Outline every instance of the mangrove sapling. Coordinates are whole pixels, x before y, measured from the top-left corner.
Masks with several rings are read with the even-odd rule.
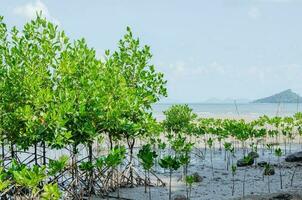
[[[231,158],[231,165],[235,164],[234,163],[235,153],[235,148],[233,147],[231,147],[230,152],[231,156],[230,154]]]
[[[186,176],[185,180],[186,184],[186,192],[187,200],[189,200],[191,197],[192,186],[195,181],[195,179],[193,175],[189,175],[191,176]]]
[[[227,171],[229,170],[230,160],[230,154],[233,147],[232,148],[232,143],[228,142],[225,142],[224,145],[225,151],[225,155],[224,159],[226,162],[226,167]]]
[[[222,153],[222,137],[219,136],[217,139],[219,143],[219,152]]]
[[[180,166],[184,167],[183,168],[183,172],[182,179],[184,182],[187,175],[188,169],[188,165],[190,161],[190,156],[189,156],[193,147],[194,143],[188,142],[186,141],[186,137],[180,133],[179,133],[174,137],[176,138],[170,138],[171,149],[174,151],[175,157],[178,161]]]
[[[269,166],[270,168],[271,154],[273,146],[273,144],[266,144],[266,148],[268,151],[268,161],[266,165],[263,167],[267,167],[268,168],[264,168],[264,172],[262,177],[263,179],[264,182],[264,178],[266,174],[266,170],[269,170],[270,169]],[[269,181],[269,177],[268,175],[268,179]]]
[[[157,155],[155,151],[152,151],[151,146],[150,144],[145,144],[147,145],[143,145],[141,149],[139,151],[137,155],[145,171],[145,193],[147,193],[147,183],[149,187],[149,199],[151,200],[151,195],[150,178],[150,169],[153,167],[154,163],[155,158],[156,160]],[[147,175],[148,173],[148,177],[147,179]],[[148,178],[149,181],[147,181]],[[148,183],[149,182],[149,185]]]
[[[163,125],[168,132],[170,133],[174,133],[176,137],[177,134],[187,132],[189,128],[190,130],[191,124],[194,120],[195,120],[197,116],[193,111],[188,105],[173,105],[172,107],[165,111],[164,112],[166,118],[163,122]]]
[[[235,123],[235,127],[234,132],[236,138],[240,141],[243,155],[244,157],[246,154],[246,150],[247,152],[246,146],[245,144],[247,139],[249,138],[251,130],[251,125],[247,123],[243,120],[239,120],[239,121]]]
[[[57,183],[53,183],[43,184],[48,175],[46,172],[46,167],[44,166],[38,167],[40,166],[35,165],[31,168],[25,166],[21,164],[18,164],[14,161],[6,174],[3,174],[3,169],[0,168],[0,193],[6,188],[10,185],[13,185],[17,190],[19,189],[27,192],[21,194],[20,198],[36,199],[49,200],[58,200],[62,197]],[[9,180],[8,177],[12,178],[12,180]],[[15,193],[19,196],[18,192]]]
[[[4,197],[2,196],[1,195],[4,191],[5,190],[11,185],[11,181],[8,178],[8,176],[6,172],[5,172],[3,167],[0,167],[0,194],[0,198]]]
[[[30,199],[34,199],[38,197],[40,191],[39,187],[41,182],[47,177],[46,172],[46,168],[47,167],[43,166],[41,168],[36,165],[32,167],[34,168],[29,168],[25,167],[20,171],[13,171],[13,178],[16,183],[16,184],[29,190],[30,192],[29,197]]]
[[[246,174],[248,167],[245,167],[244,172],[243,187],[243,192],[242,195],[244,199],[245,196],[245,186],[246,178]],[[249,164],[253,158],[252,157],[248,155],[249,156],[245,156],[243,159],[243,161],[247,166],[248,162]]]
[[[283,121],[283,130],[282,130],[285,136],[285,138],[288,138],[289,148],[289,153],[291,153],[292,140],[294,139],[293,133],[294,123],[293,118],[291,117],[284,117],[282,121]]]
[[[237,167],[237,166],[233,164],[231,167],[232,173],[232,197],[234,195],[235,191],[235,178]]]
[[[137,115],[138,119],[134,122],[130,122],[132,121],[126,120],[125,124],[122,125],[124,126],[123,130],[126,130],[125,133],[124,137],[126,137],[129,151],[129,161],[124,172],[130,173],[129,174],[129,178],[131,187],[134,187],[134,181],[140,180],[140,175],[137,173],[135,173],[135,168],[136,164],[134,158],[134,148],[136,139],[140,136],[148,136],[146,135],[151,134],[150,131],[155,129],[153,129],[153,128],[158,125],[155,119],[153,116],[147,113],[145,113],[138,116]],[[126,174],[124,173],[124,175],[128,175]]]
[[[271,170],[273,170],[273,166],[268,163],[264,165],[264,171],[263,175],[266,176],[267,176],[267,183],[268,189],[268,193],[270,193],[270,177],[272,174],[271,175]]]
[[[183,180],[185,180],[186,175],[187,177],[188,170],[188,166],[190,162],[191,156],[190,158],[190,154],[192,150],[194,143],[188,142],[186,142],[185,139],[183,145],[182,149],[179,149],[182,151],[175,152],[179,155],[179,159],[181,163],[181,164],[183,167],[183,178],[184,176]]]
[[[182,153],[184,154],[179,155],[179,159],[180,163],[183,167],[183,171],[182,180],[185,180],[186,177],[188,172],[188,165],[190,162],[190,158],[187,153]]]
[[[110,152],[105,159],[105,163],[107,167],[112,169],[112,173],[113,173],[115,172],[113,171],[117,169],[115,168],[120,165],[124,160],[126,157],[126,148],[123,146],[115,146]],[[120,188],[119,177],[119,176],[117,176],[117,189],[118,199],[120,195],[119,186]],[[114,178],[113,174],[112,175],[112,178]]]
[[[59,200],[61,196],[61,193],[57,183],[53,184],[48,184],[44,185],[42,194],[41,195],[41,200]]]
[[[64,155],[60,157],[56,160],[54,160],[50,159],[49,162],[48,167],[47,165],[48,169],[48,173],[50,176],[54,176],[63,171],[66,166],[67,166],[69,161],[69,157],[65,155]]]
[[[270,164],[271,156],[273,145],[274,144],[267,144],[266,146],[269,152],[268,163],[269,164]]]
[[[157,157],[155,164],[157,170],[158,164],[157,166],[159,159],[163,158],[162,157],[162,151],[166,149],[167,144],[159,139],[157,140],[158,144],[157,147],[158,145],[159,154],[158,159]]]
[[[173,170],[175,171],[179,169],[181,165],[180,161],[179,160],[176,156],[172,157],[173,156],[169,155],[164,157],[159,161],[159,164],[162,168],[167,169],[169,169],[169,200],[173,199],[172,198],[171,193],[171,188],[172,174]]]
[[[185,152],[179,156],[179,161],[180,163],[183,167],[183,179],[186,185],[187,197],[188,195],[188,183],[186,179],[188,176],[187,177],[188,169],[188,165],[190,162],[190,157],[188,156],[188,152]],[[190,147],[189,147],[190,149],[192,148]],[[189,145],[191,144],[190,142]]]
[[[251,147],[251,151],[252,153],[256,153],[257,155],[258,150],[257,143],[253,143],[249,146]],[[254,158],[255,164],[254,162],[256,168],[257,164],[257,158],[260,156],[255,156]]]
[[[228,152],[232,145],[233,144],[229,142],[225,142],[224,145],[225,153],[224,157],[224,161],[227,161],[227,156]]]
[[[187,172],[187,170],[191,151],[194,143],[187,141],[188,135],[192,135],[196,131],[193,122],[197,116],[188,105],[174,105],[166,111],[164,111],[166,118],[163,122],[163,125],[167,131],[167,135],[166,136],[174,153],[175,156],[182,156],[182,161],[181,165],[183,166],[183,174],[182,178],[184,182]]]
[[[92,187],[93,179],[93,174],[90,173],[93,172],[94,168],[94,164],[90,161],[82,161],[79,165],[79,169],[85,173],[86,174],[85,179],[86,182],[88,182],[88,185],[86,186],[86,190],[89,191],[88,194],[89,198],[91,198],[91,194],[93,193],[93,185]]]
[[[280,160],[281,155],[282,157],[282,152],[281,148],[277,148],[276,150],[275,148],[275,155],[277,156],[278,160],[279,171],[280,181],[280,189],[283,189],[282,174],[282,168]]]
[[[212,178],[214,178],[214,171],[213,162],[212,153],[213,139],[210,137],[207,141],[208,147],[209,145],[210,152],[210,156],[211,166],[212,174]]]

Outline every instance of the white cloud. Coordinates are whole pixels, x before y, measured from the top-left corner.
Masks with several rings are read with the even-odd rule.
[[[35,2],[30,2],[24,5],[19,6],[14,8],[13,13],[17,15],[25,17],[27,20],[34,19],[36,16],[36,14],[42,12],[42,16],[46,17],[49,20],[58,25],[60,24],[60,22],[50,14],[49,10],[45,4],[40,0],[36,0]]]
[[[255,7],[251,7],[248,11],[248,16],[253,19],[259,19],[257,18],[261,17],[261,13],[259,9],[260,8]]]

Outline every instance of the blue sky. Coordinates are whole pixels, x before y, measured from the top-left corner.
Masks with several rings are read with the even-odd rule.
[[[34,16],[37,10],[41,10],[48,19],[55,22],[73,38],[85,37],[90,46],[94,47],[100,55],[107,49],[115,50],[118,41],[125,32],[126,26],[131,26],[135,35],[139,37],[143,43],[150,45],[154,56],[152,61],[160,71],[164,72],[168,83],[169,98],[164,101],[191,102],[200,102],[213,97],[221,99],[229,98],[236,99],[252,99],[269,95],[290,88],[302,95],[302,28],[301,24],[302,16],[302,0],[149,0],[94,0],[88,1],[64,0],[0,0],[0,14],[4,16],[6,22],[10,25],[22,26],[25,22]]]

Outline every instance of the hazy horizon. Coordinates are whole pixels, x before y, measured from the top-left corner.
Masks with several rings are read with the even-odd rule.
[[[301,95],[294,91],[290,89],[285,89],[287,90],[279,91],[278,93],[272,94],[255,99],[237,98],[227,98],[221,99],[214,97],[199,101],[193,102],[187,102],[175,100],[172,100],[168,98],[162,98],[159,103],[160,104],[172,104],[176,103],[185,104],[200,104],[198,103],[207,104],[242,104],[251,103],[262,104],[264,103],[254,102],[254,101],[265,98],[273,96],[278,94],[282,92],[287,92],[288,90],[291,92],[295,93],[301,97],[299,98],[302,98]],[[302,102],[294,102],[290,103],[286,102],[281,102],[279,103],[266,103],[267,104],[280,104],[280,103],[284,104],[297,104],[297,103],[301,104]]]
[[[10,26],[16,25],[20,27],[35,16],[36,11],[41,10],[46,17],[60,26],[73,39],[85,37],[90,46],[95,48],[99,55],[103,55],[105,49],[115,50],[118,40],[123,36],[127,25],[132,28],[135,36],[139,37],[142,43],[150,45],[154,56],[152,61],[155,65],[157,70],[164,72],[165,76],[168,81],[168,98],[163,101],[190,102],[201,102],[211,98],[224,99],[244,99],[253,100],[274,94],[286,89],[290,89],[302,95],[302,87],[299,82],[302,75],[302,29],[300,25],[302,0],[252,0],[248,1],[234,0],[189,0],[185,1],[177,0],[155,0],[151,1],[133,0],[97,0],[92,1],[26,0],[11,1],[7,0],[2,0],[0,10],[6,23]]]

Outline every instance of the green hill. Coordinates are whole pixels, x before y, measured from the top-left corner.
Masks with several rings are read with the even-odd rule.
[[[290,89],[286,90],[271,96],[259,99],[256,100],[251,103],[293,103],[302,102],[302,97],[298,95],[298,94],[294,92]]]

